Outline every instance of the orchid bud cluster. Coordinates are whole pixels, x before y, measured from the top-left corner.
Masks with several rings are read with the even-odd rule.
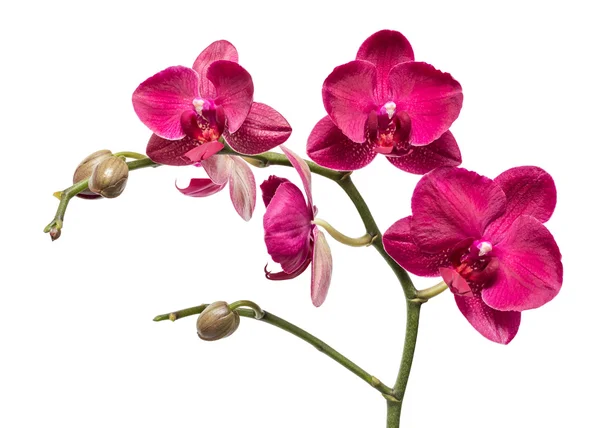
[[[251,166],[287,165],[295,169],[302,187],[283,177],[271,175],[259,185],[265,207],[263,222],[266,251],[281,268],[277,273],[264,269],[268,280],[287,280],[303,274],[310,267],[310,295],[314,307],[324,304],[332,281],[333,256],[325,234],[349,246],[375,245],[399,274],[409,305],[419,305],[446,288],[452,292],[458,309],[476,331],[493,342],[507,344],[516,336],[523,311],[540,307],[554,298],[561,288],[563,277],[561,253],[546,225],[556,206],[556,189],[552,177],[538,166],[513,167],[493,179],[459,167],[463,157],[450,127],[459,116],[463,100],[462,87],[452,75],[416,59],[409,41],[398,31],[382,30],[368,37],[358,49],[355,59],[334,68],[321,87],[325,116],[316,123],[306,140],[307,161],[284,145],[293,130],[282,114],[268,105],[254,101],[254,87],[250,73],[239,64],[238,52],[230,42],[222,40],[209,44],[189,67],[175,66],[161,71],[141,83],[133,93],[133,107],[140,120],[153,132],[145,149],[149,165],[193,166],[203,168],[208,178],[193,178],[187,187],[176,187],[184,196],[207,197],[228,187],[233,207],[243,220],[250,220],[256,208],[257,186]],[[336,181],[348,193],[365,220],[364,201],[357,203],[356,192],[348,192],[351,172],[367,167],[377,155],[385,157],[398,170],[422,176],[413,193],[410,213],[398,213],[399,219],[382,234],[373,221],[365,222],[366,236],[349,238],[318,217],[312,193],[312,174],[316,173]],[[88,179],[88,189],[79,192],[79,196],[111,198],[120,195],[128,179],[128,163],[104,149],[85,158],[76,170],[73,183]],[[197,336],[208,341],[226,338],[239,328],[239,312],[224,302],[216,302],[204,308],[197,321]],[[440,277],[443,281],[434,293],[415,289],[405,271],[420,277]],[[399,392],[368,380],[394,402],[403,401]],[[284,155],[269,152],[279,146]],[[279,318],[271,317],[268,322],[278,323]]]

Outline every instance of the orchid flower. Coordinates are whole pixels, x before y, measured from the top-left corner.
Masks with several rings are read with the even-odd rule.
[[[281,280],[294,278],[304,272],[308,266],[312,264],[311,277],[311,296],[313,304],[318,307],[324,302],[330,285],[332,270],[332,259],[330,249],[324,235],[314,223],[317,208],[313,204],[311,186],[311,174],[308,166],[304,160],[282,145],[281,148],[300,176],[305,190],[306,200],[299,188],[288,180],[284,178],[272,176],[261,184],[261,188],[266,209],[263,221],[267,249],[273,260],[281,265],[283,271],[276,273],[266,272],[267,278],[273,280]]]
[[[556,189],[550,175],[540,168],[527,166],[509,169],[493,180],[460,168],[439,168],[425,175],[416,186],[412,199],[412,215],[398,221],[385,232],[383,239],[385,249],[392,258],[408,271],[421,276],[441,276],[454,295],[458,308],[475,329],[491,341],[506,344],[513,339],[519,328],[522,311],[539,307],[554,298],[561,288],[563,275],[560,251],[552,235],[543,224],[552,216],[556,202]]]
[[[459,115],[463,98],[461,86],[450,74],[441,72],[425,62],[415,62],[411,45],[401,33],[389,30],[382,30],[369,37],[359,48],[355,61],[336,67],[323,84],[322,93],[324,105],[328,115],[319,121],[313,129],[308,139],[307,153],[312,160],[325,167],[341,170],[356,170],[369,164],[378,153],[384,155],[395,166],[410,173],[423,174],[440,166],[458,166],[461,162],[461,154],[454,138],[448,129]]]
[[[147,145],[147,154],[155,162],[170,165],[190,165],[208,158],[223,148],[221,137],[235,150],[243,154],[255,154],[267,151],[286,141],[291,132],[291,128],[283,116],[267,105],[253,102],[253,83],[250,74],[238,64],[238,52],[232,44],[223,39],[213,43],[201,52],[191,68],[180,66],[169,67],[146,80],[134,91],[132,99],[135,112],[143,123],[154,132]]]
[[[180,192],[186,195],[194,197],[206,197],[221,191],[229,182],[230,197],[234,207],[238,214],[247,222],[251,219],[255,207],[256,199],[256,185],[253,173],[248,165],[241,159],[237,156],[223,155],[217,155],[204,160],[198,165],[203,167],[210,178],[195,178],[191,179],[189,185],[185,188],[177,187]]]

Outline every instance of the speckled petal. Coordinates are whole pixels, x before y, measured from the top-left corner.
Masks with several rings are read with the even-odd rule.
[[[219,60],[225,60],[238,63],[238,53],[235,47],[229,42],[224,40],[220,40],[214,42],[201,52],[195,61],[192,68],[199,74],[199,87],[200,95],[204,98],[212,99],[216,98],[216,91],[212,83],[207,78],[207,70],[212,63]]]
[[[226,130],[224,136],[226,140],[234,150],[240,153],[251,155],[265,152],[281,144],[287,140],[292,132],[292,128],[284,117],[274,109],[267,105],[260,103],[254,102],[244,122],[237,132],[231,133]]]
[[[397,111],[404,111],[409,115],[411,122],[411,133],[409,139],[409,143],[416,146],[429,144],[442,136],[449,128],[459,115],[463,100],[462,89],[460,85],[450,74],[441,72],[428,64],[420,62],[406,62],[395,66],[389,73],[389,82],[392,99],[395,103]]]
[[[218,141],[211,141],[213,142],[204,143],[193,148],[184,155],[189,158],[192,163],[196,163],[201,162],[206,160],[223,149],[224,145]]]
[[[463,297],[454,295],[456,302],[460,311],[474,328],[485,337],[494,342],[502,344],[507,344],[516,336],[520,324],[521,316],[520,312],[510,311],[498,311],[487,306],[481,299],[474,297]]]
[[[132,97],[133,107],[140,120],[151,130],[156,134],[166,139],[175,140],[183,138],[185,134],[180,122],[181,115],[184,111],[193,110],[192,100],[199,95],[198,88],[199,77],[195,71],[189,68],[181,66],[174,66],[161,71],[140,84],[134,92]]]
[[[376,98],[381,106],[389,100],[388,75],[391,69],[397,64],[414,60],[414,56],[412,48],[407,39],[400,32],[389,30],[381,30],[365,40],[358,51],[356,59],[370,62],[375,65],[377,72],[377,85],[375,90]]]
[[[313,231],[314,247],[312,258],[311,293],[311,298],[314,306],[319,307],[324,303],[330,286],[332,274],[332,255],[324,234],[315,227]]]
[[[446,131],[440,138],[425,146],[413,146],[407,155],[396,157],[387,157],[388,161],[398,168],[404,171],[415,174],[424,174],[436,168],[446,166],[457,166],[461,164],[462,160],[460,151],[456,141],[450,131]]]
[[[376,70],[374,65],[365,61],[353,61],[346,64],[336,67],[323,83],[322,95],[325,108],[328,114],[337,127],[351,140],[358,143],[365,142],[365,126],[369,113],[377,108],[374,92],[376,85]]]
[[[150,138],[146,148],[146,155],[153,161],[160,164],[175,166],[179,166],[190,165],[194,163],[185,155],[191,150],[200,145],[200,143],[188,137],[178,140],[169,140],[162,138],[155,134],[153,134]]]
[[[412,239],[410,232],[410,228],[411,216],[399,220],[390,227],[383,235],[383,244],[386,251],[397,263],[410,272],[419,276],[433,277],[440,276],[439,268],[450,264],[447,258],[447,252],[442,252],[435,254],[430,254],[422,252]]]
[[[340,170],[356,170],[362,168],[370,163],[376,155],[371,142],[355,143],[346,137],[327,115],[317,123],[309,135],[307,147],[307,154],[313,161],[322,166],[333,169]]]
[[[287,183],[291,182],[287,179],[273,175],[271,175],[268,179],[264,181],[260,186],[262,194],[262,198],[266,208],[271,201],[278,187],[283,183]]]

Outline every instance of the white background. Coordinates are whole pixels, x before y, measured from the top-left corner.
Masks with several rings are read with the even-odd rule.
[[[61,239],[53,243],[41,230],[52,218],[58,203],[51,193],[69,186],[74,168],[84,156],[99,149],[144,151],[150,132],[137,120],[131,105],[131,92],[147,77],[171,65],[191,65],[199,52],[214,40],[227,39],[238,48],[241,64],[254,76],[255,100],[270,104],[287,117],[295,130],[287,146],[302,154],[312,125],[324,115],[319,88],[332,68],[353,59],[362,40],[384,27],[401,31],[412,43],[416,57],[452,74],[463,86],[465,97],[462,113],[452,128],[463,152],[464,166],[491,177],[513,166],[533,164],[545,168],[556,179],[560,200],[548,225],[562,250],[565,272],[563,289],[554,301],[535,311],[524,313],[519,334],[509,346],[496,345],[480,336],[461,316],[448,291],[424,306],[416,356],[405,402],[402,423],[406,427],[534,427],[598,426],[598,215],[598,29],[592,1],[545,1],[461,2],[457,1],[233,2],[21,1],[0,6],[1,244],[0,281],[0,427],[173,427],[384,427],[385,403],[377,392],[306,344],[268,325],[245,319],[235,335],[218,343],[201,342],[195,335],[195,318],[159,323],[150,321],[157,314],[216,300],[251,299],[322,338],[387,383],[392,384],[399,363],[404,327],[404,308],[401,290],[391,272],[372,248],[351,249],[329,239],[334,258],[334,276],[327,302],[318,310],[309,303],[309,272],[290,282],[268,282],[262,268],[269,260],[262,238],[262,204],[248,225],[235,214],[226,191],[207,199],[184,198],[173,187],[176,176],[204,173],[200,169],[163,167],[131,173],[127,189],[119,199],[95,201],[72,200]],[[354,175],[382,230],[410,212],[410,196],[418,177],[401,172],[381,158]],[[321,216],[349,235],[363,234],[362,223],[340,189],[323,178],[314,178],[314,198]],[[258,183],[272,173],[296,179],[290,169],[275,167],[256,172]],[[415,279],[419,289],[432,285],[436,279]]]

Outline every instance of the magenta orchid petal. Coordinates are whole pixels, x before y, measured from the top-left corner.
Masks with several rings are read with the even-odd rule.
[[[311,298],[314,306],[318,307],[322,305],[326,298],[331,281],[332,273],[332,255],[324,234],[315,227],[313,231],[314,246],[312,258],[311,293]]]
[[[409,152],[405,155],[395,157],[389,156],[385,158],[395,166],[404,171],[415,174],[424,174],[436,168],[447,166],[457,166],[461,164],[462,160],[460,150],[451,132],[447,130],[440,138],[425,146],[412,146]]]
[[[293,166],[300,176],[302,181],[303,185],[307,198],[309,207],[313,207],[312,197],[311,178],[311,174],[310,169],[307,163],[301,157],[291,150],[286,147],[282,145],[280,147]]]
[[[248,164],[241,159],[235,156],[230,156],[233,163],[229,180],[230,192],[230,196],[235,209],[242,218],[246,221],[250,220],[254,211],[256,200],[256,185],[253,173]]]
[[[280,177],[272,175],[260,185],[263,201],[267,208],[272,199],[278,187],[283,183],[289,183],[290,181],[285,178]]]
[[[503,311],[521,311],[539,307],[551,300],[556,296],[562,286],[563,272],[560,251],[552,235],[540,221],[530,216],[521,216],[514,221],[503,240],[498,243],[494,249],[495,254],[499,261],[499,269],[493,285],[482,290],[482,297],[486,304],[495,309]]]
[[[196,163],[201,162],[209,158],[223,149],[224,145],[218,141],[214,141],[198,145],[184,154],[192,163]]]
[[[222,184],[216,184],[211,180],[207,178],[195,178],[190,180],[190,182],[188,186],[184,188],[180,188],[176,183],[176,187],[182,194],[193,197],[204,197],[212,195],[220,191],[225,187],[226,183]]]
[[[279,185],[266,210],[263,220],[263,224],[265,232],[265,241],[268,252],[274,261],[280,264],[286,273],[293,273],[302,266],[310,256],[311,247],[310,242],[313,225],[310,223],[313,219],[312,212],[307,205],[300,189],[292,183],[287,182]]]
[[[365,142],[366,123],[370,112],[376,110],[377,106],[374,90],[376,86],[376,69],[374,65],[365,61],[353,61],[346,64],[336,67],[323,83],[322,95],[325,108],[334,123],[352,141],[359,143]]]
[[[396,65],[389,73],[389,84],[392,102],[395,102],[397,111],[405,111],[410,118],[411,128],[409,143],[413,145],[426,145],[439,138],[457,118],[461,109],[463,98],[461,85],[449,74],[441,72],[429,64],[420,62],[407,62]]]
[[[234,150],[240,153],[251,155],[265,152],[281,144],[287,140],[292,132],[292,128],[284,117],[274,109],[267,105],[260,103],[254,102],[245,120],[239,129],[235,133],[225,130],[224,135],[225,139]]]
[[[455,299],[458,307],[461,312],[473,327],[486,338],[497,343],[504,344],[508,344],[517,334],[521,318],[521,313],[513,311],[499,311],[489,307],[480,299],[475,297],[466,297],[455,295]]]
[[[238,61],[238,53],[235,47],[229,42],[224,40],[220,40],[214,42],[201,52],[195,61],[192,68],[199,74],[199,87],[200,95],[204,98],[214,99],[217,95],[214,86],[207,78],[207,70],[212,63],[219,60],[225,60],[237,63]]]
[[[518,217],[524,215],[532,216],[544,223],[550,218],[556,205],[557,198],[555,185],[551,176],[541,168],[532,166],[526,166],[509,169],[494,179],[507,196],[507,208],[505,214],[490,225],[486,232],[486,236],[494,237],[497,241],[502,237]]]
[[[132,100],[134,109],[139,118],[148,128],[161,137],[172,140],[181,139],[185,134],[180,122],[181,114],[185,111],[193,109],[192,102],[199,94],[198,89],[199,76],[193,69],[181,66],[173,66],[158,73],[141,83],[133,93]]]
[[[363,42],[358,51],[356,59],[367,61],[375,65],[377,73],[376,99],[384,103],[388,100],[389,95],[388,80],[388,75],[391,69],[397,64],[414,60],[414,54],[411,46],[407,39],[399,32],[390,30],[382,30],[372,35]]]
[[[194,163],[185,155],[191,150],[200,145],[200,143],[188,137],[178,140],[168,140],[153,134],[150,138],[146,148],[146,154],[152,161],[161,164],[175,166],[181,166],[190,165]]]
[[[385,250],[397,263],[410,272],[416,275],[430,277],[440,276],[439,270],[440,266],[448,265],[447,254],[443,253],[433,253],[431,254],[422,252],[418,246],[413,242],[410,231],[411,216],[399,220],[390,227],[384,234],[382,239]]]
[[[239,129],[246,118],[252,105],[254,88],[251,76],[245,69],[235,62],[220,60],[212,63],[207,70],[207,78],[214,85],[216,92],[215,104],[222,108],[227,119],[227,127],[230,133],[234,133]]]
[[[411,234],[414,241],[423,251],[435,253],[451,248],[456,244],[468,238],[480,238],[488,224],[503,214],[506,204],[506,198],[501,188],[490,179],[473,172],[458,168],[443,167],[435,170],[423,176],[416,186],[412,199],[412,208],[413,214],[411,226]]]
[[[338,170],[356,170],[362,168],[370,163],[376,155],[372,143],[356,143],[347,138],[337,126],[336,126],[327,115],[317,123],[309,135],[307,147],[307,154],[313,161],[322,166]]]
[[[234,168],[233,157],[228,155],[221,155],[217,156],[213,156],[201,162],[201,164],[212,181],[218,184],[227,184],[230,178],[232,171]]]

